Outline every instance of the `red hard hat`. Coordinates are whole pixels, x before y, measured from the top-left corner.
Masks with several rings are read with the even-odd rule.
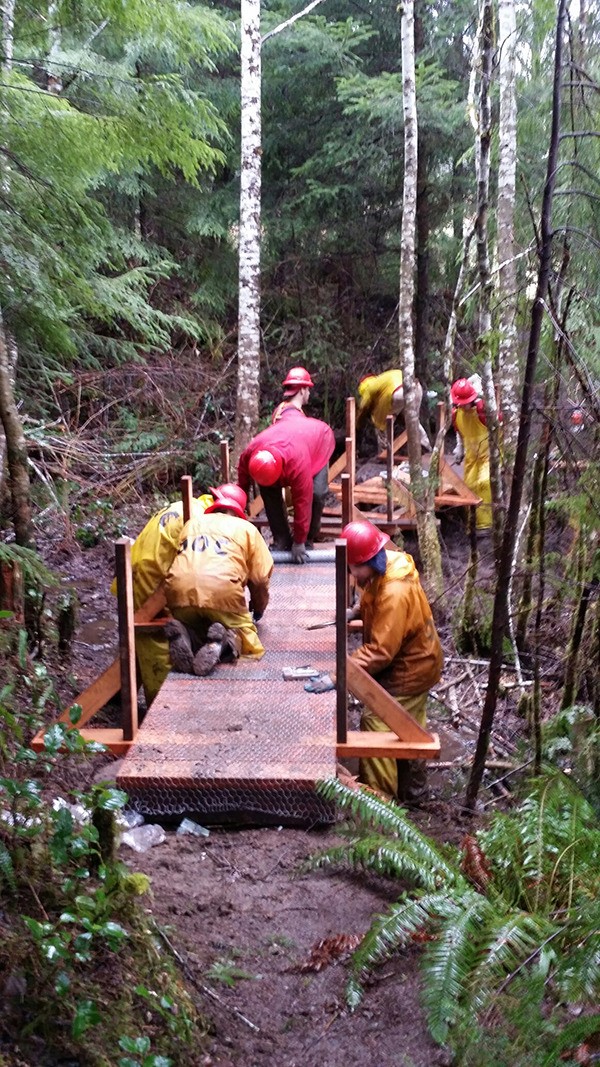
[[[314,385],[309,373],[305,368],[300,366],[291,368],[281,386],[292,388],[298,390],[304,387],[313,387]]]
[[[232,510],[239,518],[245,518],[245,509],[247,502],[247,496],[244,490],[238,485],[234,483],[225,483],[220,486],[209,490],[214,498],[214,503],[205,509],[205,514],[209,514],[222,508],[227,508]]]
[[[280,478],[282,471],[283,463],[281,454],[275,449],[270,450],[264,449],[259,449],[252,456],[249,462],[249,472],[251,477],[260,485],[269,486],[275,484]]]
[[[584,417],[583,412],[579,409],[574,409],[571,414],[571,422],[576,425],[581,425],[584,421]]]
[[[465,378],[458,378],[451,387],[451,399],[454,406],[464,406],[476,400],[478,395],[476,390],[469,380]]]
[[[341,535],[347,542],[347,557],[349,565],[359,565],[366,562],[375,556],[389,542],[389,537],[368,521],[352,521],[343,528]]]

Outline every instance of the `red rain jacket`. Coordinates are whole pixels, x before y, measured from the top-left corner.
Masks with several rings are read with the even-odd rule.
[[[250,486],[249,461],[257,450],[276,448],[283,458],[282,476],[277,484],[290,487],[294,512],[294,542],[300,544],[306,541],[311,519],[313,492],[313,478],[328,462],[333,451],[335,442],[333,431],[327,424],[317,419],[306,417],[299,410],[295,416],[292,409],[287,409],[285,416],[255,436],[240,456],[238,467],[238,483],[247,492]]]

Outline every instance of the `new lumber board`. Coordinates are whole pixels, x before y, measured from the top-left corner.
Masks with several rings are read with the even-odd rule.
[[[439,759],[441,747],[438,735],[432,733],[430,742],[409,742],[399,740],[395,733],[386,731],[377,732],[373,731],[348,731],[347,742],[336,744],[336,758],[382,758],[409,759]]]
[[[349,691],[385,723],[396,735],[399,740],[407,742],[432,743],[433,735],[421,727],[405,708],[359,665],[349,656],[347,662],[347,682]]]

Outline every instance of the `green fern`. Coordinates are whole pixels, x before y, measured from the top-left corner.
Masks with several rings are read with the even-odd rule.
[[[346,996],[351,1010],[359,1006],[368,974],[392,955],[414,942],[426,941],[423,958],[424,1000],[432,1036],[442,1044],[457,1034],[478,1033],[478,1019],[511,1002],[510,989],[527,975],[531,998],[539,1015],[543,1001],[552,994],[559,999],[595,1004],[600,992],[600,829],[592,807],[565,776],[554,776],[535,783],[519,807],[508,815],[495,814],[488,828],[476,835],[492,874],[485,892],[466,881],[456,849],[446,853],[416,828],[403,810],[364,791],[348,789],[336,780],[320,784],[321,791],[351,815],[349,823],[339,831],[348,841],[310,860],[311,867],[342,866],[369,870],[414,885],[385,914],[376,916],[351,961]],[[543,1040],[556,1031],[550,1027]]]

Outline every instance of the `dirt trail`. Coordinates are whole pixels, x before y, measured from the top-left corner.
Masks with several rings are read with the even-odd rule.
[[[303,860],[337,840],[332,832],[306,832],[288,829],[254,829],[237,831],[212,830],[209,839],[169,834],[165,842],[139,857],[123,847],[127,863],[152,877],[154,917],[169,927],[171,940],[188,962],[198,982],[217,991],[220,1005],[201,993],[201,1005],[215,1023],[216,1033],[209,1039],[207,1052],[199,1055],[198,1064],[293,1067],[366,1067],[376,1062],[383,1067],[418,1067],[446,1063],[445,1054],[429,1039],[419,998],[418,961],[416,949],[386,965],[366,992],[364,1002],[354,1015],[349,1014],[344,1004],[345,965],[330,966],[317,973],[301,973],[298,968],[321,938],[339,934],[363,934],[372,916],[398,897],[398,887],[384,881],[328,872],[298,873]],[[210,974],[227,977],[235,967],[249,976],[235,980],[232,989]],[[234,1013],[235,1009],[259,1030],[252,1029]]]

